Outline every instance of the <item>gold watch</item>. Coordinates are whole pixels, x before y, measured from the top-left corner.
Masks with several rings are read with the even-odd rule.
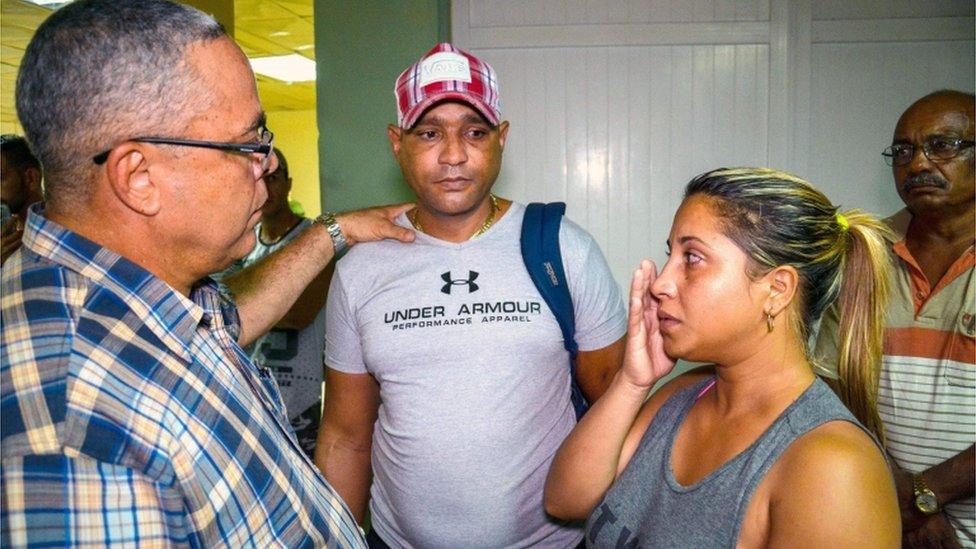
[[[917,509],[922,513],[926,515],[932,515],[940,511],[939,503],[935,494],[932,490],[928,488],[921,473],[913,475],[914,502]]]

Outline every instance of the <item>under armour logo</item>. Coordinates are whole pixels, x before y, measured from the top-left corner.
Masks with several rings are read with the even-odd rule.
[[[441,277],[446,283],[441,289],[442,293],[449,294],[450,296],[452,286],[457,285],[467,285],[470,293],[477,291],[480,287],[474,282],[480,274],[474,271],[469,271],[469,277],[466,279],[452,279],[450,271],[442,273]]]

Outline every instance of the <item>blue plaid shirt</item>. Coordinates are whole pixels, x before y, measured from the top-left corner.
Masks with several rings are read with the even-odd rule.
[[[235,341],[239,326],[236,309],[208,279],[187,298],[132,262],[44,218],[37,205],[28,218],[22,249],[4,265],[2,276],[2,339],[0,343],[0,446],[2,486],[1,546],[73,546],[152,545],[258,547],[364,547],[362,536],[346,506],[297,446],[272,376],[255,368]]]

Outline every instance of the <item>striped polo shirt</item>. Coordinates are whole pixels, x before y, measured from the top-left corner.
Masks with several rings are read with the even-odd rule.
[[[879,386],[879,412],[885,426],[889,453],[901,468],[911,473],[921,472],[958,454],[976,442],[976,308],[976,288],[974,284],[974,247],[970,246],[935,285],[931,285],[907,248],[904,238],[910,216],[906,209],[886,221],[900,238],[892,247],[895,272],[886,322],[883,363]],[[971,497],[948,504],[945,510],[964,547],[976,547],[976,507]],[[825,367],[836,369],[836,316],[825,315],[817,345],[817,354]]]

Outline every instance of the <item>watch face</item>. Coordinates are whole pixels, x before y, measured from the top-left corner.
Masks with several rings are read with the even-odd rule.
[[[935,514],[938,510],[938,503],[934,494],[930,491],[925,491],[916,495],[915,502],[917,508],[925,514]]]

